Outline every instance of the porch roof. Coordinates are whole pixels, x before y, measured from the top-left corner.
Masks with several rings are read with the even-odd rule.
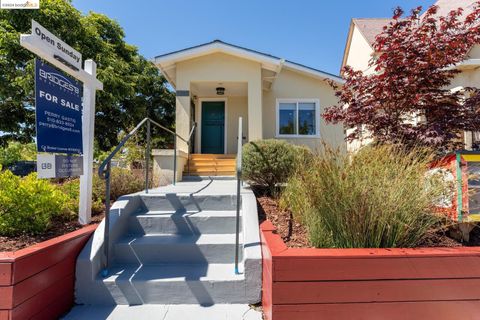
[[[343,83],[343,79],[339,76],[284,59],[275,56],[239,46],[227,43],[220,40],[214,40],[214,41],[172,52],[157,56],[153,60],[154,64],[161,70],[164,75],[174,88],[176,87],[175,80],[174,71],[177,63],[186,60],[210,54],[219,52],[258,62],[261,63],[263,69],[270,71],[273,75],[268,77],[268,81],[272,84],[278,74],[284,68],[312,77],[331,80],[340,84]]]

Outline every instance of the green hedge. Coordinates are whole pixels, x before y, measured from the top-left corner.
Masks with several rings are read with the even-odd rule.
[[[13,236],[21,234],[39,234],[47,230],[53,218],[71,219],[74,213],[69,196],[61,191],[59,187],[46,180],[37,179],[36,173],[31,174],[24,178],[17,177],[7,170],[0,172],[0,235],[9,236]]]
[[[55,183],[46,179],[38,179],[36,173],[31,174],[23,178],[14,175],[9,171],[0,171],[0,236],[14,236],[22,234],[41,234],[48,230],[54,220],[62,220],[69,221],[77,219],[80,186],[79,179],[73,179]],[[140,191],[144,189],[143,178],[134,174],[129,170],[118,168],[112,168],[111,187],[111,200],[115,201],[120,196]],[[92,213],[97,214],[104,211],[105,191],[105,180],[101,179],[98,175],[94,175],[93,182],[93,194]]]
[[[265,187],[272,191],[279,185],[284,184],[292,174],[299,163],[306,161],[311,158],[311,153],[308,148],[291,144],[283,140],[269,139],[246,143],[243,147],[243,156],[242,160],[243,170],[243,178],[254,185]]]

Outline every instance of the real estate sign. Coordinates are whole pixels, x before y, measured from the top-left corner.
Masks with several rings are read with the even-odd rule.
[[[37,59],[35,65],[36,117],[37,143],[37,151],[42,152],[47,152],[73,154],[83,154],[82,131],[82,95],[80,83],[47,64],[44,63]]]
[[[57,157],[64,157],[56,154],[54,162],[51,158],[46,161],[39,159],[44,165],[37,169],[41,175],[40,170],[51,170],[44,175],[53,175],[53,168],[56,176],[65,172],[71,175],[81,174],[80,183],[79,220],[81,224],[88,224],[91,219],[93,164],[93,145],[96,90],[103,90],[103,85],[96,77],[96,64],[93,60],[89,59],[84,62],[84,68],[81,54],[38,23],[32,19],[32,25],[31,34],[20,34],[20,42],[22,46],[70,76],[67,76],[49,65],[37,61],[35,73],[36,85],[36,103],[37,147],[40,152],[48,152],[72,154],[82,154],[82,157],[62,161],[58,167]],[[80,173],[75,163],[79,164],[83,157],[82,167],[84,174]],[[80,89],[80,84],[77,80],[82,82],[83,93]],[[83,95],[83,111],[82,108],[82,93]],[[58,172],[57,167],[63,168]]]

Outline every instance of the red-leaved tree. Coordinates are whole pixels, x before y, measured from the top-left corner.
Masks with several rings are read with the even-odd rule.
[[[445,18],[437,16],[438,6],[432,6],[420,17],[421,7],[414,9],[409,16],[403,18],[403,12],[399,7],[395,10],[393,19],[376,38],[373,48],[376,53],[370,62],[370,67],[376,71],[369,75],[346,66],[343,71],[345,82],[341,87],[333,85],[340,103],[327,109],[323,116],[327,122],[342,123],[347,128],[353,128],[347,137],[348,140],[369,137],[380,143],[402,143],[433,146],[442,150],[460,147],[462,131],[480,131],[480,97],[478,88],[465,88],[465,90],[453,91],[448,88],[453,78],[460,72],[455,66],[468,58],[468,53],[474,45],[480,43],[480,1],[468,15],[464,15],[461,8],[450,12]]]

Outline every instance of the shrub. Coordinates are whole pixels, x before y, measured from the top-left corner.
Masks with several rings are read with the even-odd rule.
[[[37,179],[36,173],[31,174],[23,178],[14,175],[7,170],[0,173],[0,235],[7,236],[15,236],[23,233],[28,234],[38,234],[47,230],[53,219],[71,219],[73,213],[69,196],[65,194],[56,186],[47,180]]]
[[[113,201],[117,200],[120,196],[133,193],[140,191],[144,189],[144,178],[135,174],[129,170],[116,167],[112,167],[111,172],[110,199]],[[105,200],[105,180],[99,177],[96,173],[93,180],[93,201],[96,202],[100,201],[103,204]]]
[[[363,147],[356,155],[347,155],[338,150],[326,149],[324,153],[315,157],[309,166],[304,165],[299,168],[289,181],[281,199],[282,206],[291,209],[296,219],[300,220],[307,227],[311,244],[317,247],[356,248],[369,247],[413,247],[420,242],[427,232],[440,219],[433,214],[433,203],[444,191],[444,187],[440,180],[435,181],[427,173],[431,157],[429,152],[419,149],[407,150],[394,146]]]
[[[271,191],[280,184],[284,184],[294,171],[297,163],[304,161],[310,157],[311,153],[306,147],[294,145],[282,140],[270,139],[246,143],[243,147],[243,156],[242,161],[243,177],[255,185],[266,187]]]

